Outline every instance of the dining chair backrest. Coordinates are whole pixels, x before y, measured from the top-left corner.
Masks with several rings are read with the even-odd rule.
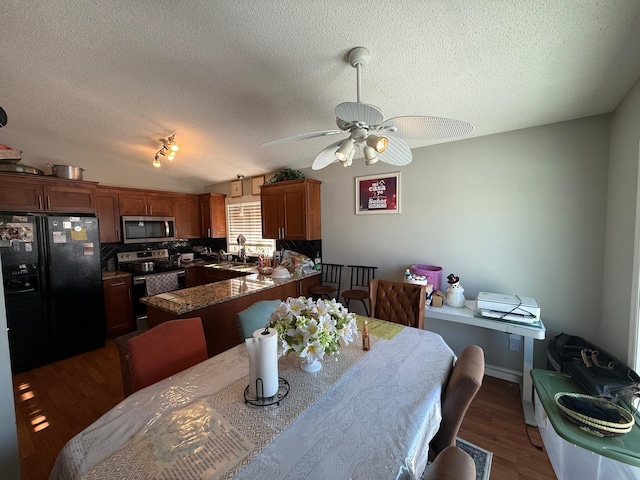
[[[424,477],[424,480],[476,480],[476,469],[474,460],[470,455],[460,448],[456,446],[449,446],[439,453],[429,468],[427,473]]]
[[[322,263],[321,268],[321,285],[314,286],[310,287],[309,291],[313,297],[330,299],[333,298],[338,299],[340,295],[340,290],[343,265],[339,264],[326,263]]]
[[[475,397],[482,384],[485,364],[483,349],[476,345],[469,345],[462,351],[453,367],[448,380],[444,387],[442,403],[442,420],[438,431],[430,443],[429,456],[436,456],[447,447],[455,444],[455,440],[467,410]]]
[[[365,309],[366,316],[369,316],[369,312],[365,300],[368,300],[368,285],[371,280],[375,278],[375,272],[378,267],[372,266],[352,265],[348,265],[351,271],[350,288],[342,293],[347,309],[351,300],[358,300],[362,302]]]
[[[121,360],[127,362],[122,367],[125,396],[177,373],[207,359],[208,358],[206,342],[200,316],[195,318],[172,320],[160,324],[155,327],[136,335],[129,335],[117,345],[121,351]]]
[[[369,300],[372,317],[421,329],[424,327],[425,302],[426,298],[426,286],[379,279],[374,279],[369,282]]]
[[[237,314],[239,328],[241,337],[241,341],[252,337],[254,332],[258,329],[265,327],[268,322],[268,319],[274,308],[280,304],[281,300],[263,300],[255,303]]]

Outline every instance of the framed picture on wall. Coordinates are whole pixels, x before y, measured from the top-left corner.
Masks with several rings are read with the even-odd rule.
[[[243,179],[237,179],[239,180],[231,181],[230,184],[230,197],[239,197],[243,195],[242,180]]]
[[[252,195],[259,195],[260,193],[260,187],[264,184],[265,178],[264,176],[260,176],[256,177],[252,177]]]
[[[356,214],[381,214],[400,213],[400,171],[391,173],[365,176],[355,178]]]

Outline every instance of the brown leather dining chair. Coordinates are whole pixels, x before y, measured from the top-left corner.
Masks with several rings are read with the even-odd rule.
[[[309,291],[314,298],[338,299],[340,295],[340,289],[343,265],[339,264],[323,263],[321,266],[321,285],[317,285],[310,288]]]
[[[426,286],[378,279],[374,279],[369,282],[369,300],[371,311],[371,316],[375,318],[416,328],[423,329],[424,325],[425,304],[426,296]]]
[[[361,301],[365,309],[366,316],[369,316],[369,311],[365,300],[368,300],[368,285],[371,280],[375,278],[375,272],[378,267],[372,266],[348,265],[351,271],[350,289],[343,292],[342,295],[345,301],[345,306],[349,309],[350,301],[355,300]]]
[[[160,324],[155,327],[140,333],[134,332],[115,339],[119,350],[124,393],[125,397],[134,392],[188,368],[207,359],[208,355],[204,332],[200,316],[195,318],[171,320]]]
[[[444,387],[442,402],[442,420],[438,431],[430,443],[429,452],[430,459],[434,458],[447,448],[455,444],[455,440],[467,410],[475,397],[482,384],[485,364],[483,349],[476,345],[469,345],[462,351],[453,367],[448,380]]]
[[[457,446],[449,446],[438,455],[430,466],[428,471],[423,480],[476,480],[476,468],[473,458],[467,453]]]

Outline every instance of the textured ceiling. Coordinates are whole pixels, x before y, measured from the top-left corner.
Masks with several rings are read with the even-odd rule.
[[[435,115],[464,120],[476,125],[474,135],[484,135],[611,112],[640,75],[640,2],[636,0],[442,0],[350,1],[252,0],[184,1],[131,0],[5,0],[0,8],[2,70],[0,74],[0,102],[10,120],[0,136],[9,131],[62,141],[149,169],[160,140],[175,131],[181,149],[175,161],[163,162],[162,171],[173,177],[215,183],[235,178],[236,174],[257,175],[284,167],[309,168],[316,154],[338,136],[263,147],[260,143],[297,134],[335,128],[334,108],[338,103],[356,100],[356,71],[345,61],[351,47],[366,46],[372,58],[363,70],[362,101],[378,106],[388,118],[401,115]],[[24,151],[24,164],[28,164],[28,145],[11,145]],[[411,141],[413,147],[429,144]]]

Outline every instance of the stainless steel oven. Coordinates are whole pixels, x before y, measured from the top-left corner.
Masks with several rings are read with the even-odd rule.
[[[140,251],[122,252],[117,254],[118,268],[132,273],[132,291],[134,314],[138,329],[146,329],[146,322],[147,316],[146,309],[146,305],[140,302],[141,298],[147,296],[146,282],[149,277],[170,272],[176,272],[179,290],[186,287],[186,281],[185,270],[176,263],[170,261],[168,249],[157,249]]]

